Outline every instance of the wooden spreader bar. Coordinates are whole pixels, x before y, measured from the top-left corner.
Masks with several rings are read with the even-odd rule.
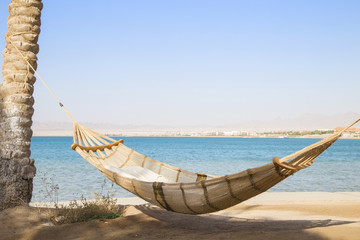
[[[104,151],[106,149],[111,149],[113,147],[123,143],[124,142],[121,138],[120,140],[114,142],[110,144],[97,146],[82,146],[76,143],[75,143],[71,145],[71,149],[75,150],[78,147],[83,150],[87,152],[91,151],[96,152],[97,150]]]
[[[274,157],[273,160],[274,165],[275,165],[279,166],[288,170],[295,171],[300,170],[298,169],[293,167],[288,164],[286,163],[288,162],[280,162],[280,159],[278,157]]]

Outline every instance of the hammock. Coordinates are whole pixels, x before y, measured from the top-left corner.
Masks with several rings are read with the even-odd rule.
[[[196,173],[185,170],[154,160],[127,147],[123,144],[123,140],[116,140],[100,134],[84,126],[74,122],[74,142],[71,148],[77,152],[86,160],[100,171],[110,180],[148,202],[170,211],[189,214],[203,214],[221,210],[233,206],[265,191],[294,173],[311,165],[316,157],[329,147],[349,128],[360,120],[360,118],[343,130],[288,156],[281,158],[274,157],[272,162],[259,167],[253,168],[234,174],[222,176],[216,176],[200,173]]]
[[[245,170],[241,172],[223,176],[216,176],[188,171],[154,160],[127,147],[123,144],[123,140],[116,140],[100,134],[76,122],[46,84],[16,45],[8,37],[9,41],[23,58],[30,68],[39,78],[74,124],[74,142],[71,148],[77,152],[86,160],[100,171],[110,180],[148,202],[170,211],[189,214],[202,214],[221,210],[240,203],[263,192],[300,170],[309,167],[314,162],[315,158],[329,147],[348,129],[360,120],[360,118],[341,131],[288,156],[281,158],[274,157],[272,162],[259,167]]]

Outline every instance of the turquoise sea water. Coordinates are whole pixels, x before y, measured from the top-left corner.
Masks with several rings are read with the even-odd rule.
[[[316,139],[289,139],[255,138],[218,138],[164,137],[124,137],[124,144],[131,148],[152,158],[187,170],[217,175],[224,175],[241,171],[271,162],[274,156],[282,157],[301,149],[319,140]],[[89,164],[74,151],[69,148],[72,143],[72,137],[33,137],[31,149],[37,169],[37,175],[34,180],[33,202],[38,201],[51,201],[46,192],[44,182],[48,183],[48,192],[55,186],[59,187],[58,194],[51,194],[53,199],[57,196],[59,201],[68,201],[81,198],[81,196],[92,198],[94,192],[106,192],[111,186],[111,181],[107,180],[99,171]],[[313,166],[299,172],[274,187],[269,191],[279,191],[283,192],[292,191],[327,191],[331,192],[342,191],[360,191],[360,140],[340,139],[332,146],[315,160]],[[127,197],[134,196],[115,184],[112,189],[116,197]]]

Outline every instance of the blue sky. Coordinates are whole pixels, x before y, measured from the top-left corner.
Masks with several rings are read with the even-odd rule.
[[[160,1],[129,1],[109,0],[55,1],[45,0],[42,15],[38,72],[77,120],[82,122],[132,124],[137,125],[217,125],[236,124],[245,121],[293,117],[308,113],[315,113],[331,115],[352,112],[360,113],[360,13],[360,1],[204,1],[198,0]],[[34,121],[67,121],[66,117],[44,87],[36,81]],[[0,37],[6,33],[7,6],[11,0],[1,0],[0,5]],[[0,40],[0,48],[4,50],[5,42],[3,36]]]

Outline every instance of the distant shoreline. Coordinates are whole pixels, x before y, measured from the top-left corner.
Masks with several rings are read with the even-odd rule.
[[[289,137],[275,136],[201,136],[181,135],[177,136],[171,135],[147,135],[143,134],[145,135],[107,135],[105,136],[112,137],[120,138],[123,137],[159,137],[159,138],[163,137],[184,138],[237,138],[252,139],[257,138],[262,139],[260,138],[267,139],[322,139],[328,137],[329,135],[320,136],[322,135],[305,136],[293,136]],[[73,135],[67,134],[61,134],[57,135],[53,134],[33,134],[32,138],[33,137],[73,137]],[[339,139],[345,139],[360,140],[360,137],[343,136]]]

